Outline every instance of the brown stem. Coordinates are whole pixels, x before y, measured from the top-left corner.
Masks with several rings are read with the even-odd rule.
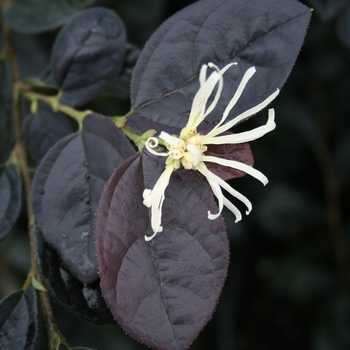
[[[27,161],[26,149],[24,143],[21,133],[21,116],[19,92],[20,80],[19,70],[12,40],[12,33],[9,27],[4,24],[3,29],[5,40],[5,51],[10,60],[11,70],[14,84],[13,87],[13,113],[15,128],[15,153],[18,159],[20,172],[23,182],[26,201],[29,224],[28,226],[29,232],[31,263],[31,267],[26,281],[23,286],[23,289],[30,287],[33,276],[42,286],[43,283],[37,260],[34,230],[34,215],[30,200],[31,184],[31,178]],[[57,337],[59,337],[59,341],[69,346],[60,333],[54,321],[53,314],[48,294],[46,291],[38,291],[47,327],[49,343],[49,349],[52,350],[56,349],[57,341]]]
[[[60,104],[59,101],[59,96],[48,96],[40,94],[35,92],[29,91],[27,85],[21,84],[19,89],[21,96],[31,101],[40,101],[44,102],[52,107],[55,112],[62,112],[78,121],[81,124],[85,117],[89,114],[93,113],[91,110],[79,111],[69,106]]]

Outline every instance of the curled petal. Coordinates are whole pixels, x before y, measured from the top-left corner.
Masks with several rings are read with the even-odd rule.
[[[150,241],[155,237],[158,232],[154,232],[153,235],[149,236],[146,236],[145,234],[145,241]]]
[[[148,138],[145,144],[145,146],[149,152],[155,155],[160,156],[168,156],[168,152],[157,152],[152,149],[158,147],[159,141],[156,137],[151,137],[149,138]]]

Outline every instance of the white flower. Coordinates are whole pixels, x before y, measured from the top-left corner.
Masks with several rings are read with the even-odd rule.
[[[162,207],[165,197],[165,190],[169,183],[172,172],[182,165],[185,169],[198,171],[205,176],[214,194],[218,200],[219,212],[215,213],[208,212],[208,219],[213,220],[219,217],[225,205],[236,217],[236,222],[242,219],[241,212],[223,195],[221,187],[245,204],[247,208],[246,214],[250,213],[252,206],[250,201],[240,193],[232,188],[223,180],[208,169],[205,163],[212,162],[242,171],[254,177],[266,185],[269,181],[261,172],[246,164],[237,161],[206,155],[207,145],[237,144],[251,141],[261,137],[275,128],[274,115],[274,109],[269,109],[267,123],[252,130],[235,134],[221,135],[241,121],[258,112],[269,104],[279,93],[278,89],[260,104],[244,112],[227,123],[223,124],[240,97],[246,85],[256,71],[255,67],[249,68],[245,73],[235,93],[227,106],[219,123],[205,135],[197,134],[197,127],[215,107],[220,97],[223,86],[223,75],[234,63],[226,65],[222,70],[212,63],[202,66],[199,77],[200,87],[194,98],[187,125],[182,129],[179,137],[170,135],[165,132],[161,132],[158,139],[154,137],[148,139],[145,146],[152,154],[167,157],[165,169],[152,190],[146,188],[143,193],[144,205],[151,208],[151,225],[154,232],[152,236],[145,236],[146,241],[153,239],[157,233],[162,231],[161,221],[162,215]],[[158,146],[159,139],[163,140],[168,152],[157,152],[153,149]],[[217,89],[213,100],[207,108],[208,100],[217,85]],[[207,79],[207,68],[215,69]]]

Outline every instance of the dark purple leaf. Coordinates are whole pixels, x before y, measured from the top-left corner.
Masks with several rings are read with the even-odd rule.
[[[236,144],[209,145],[205,155],[218,157],[229,160],[234,160],[248,165],[253,166],[254,162],[254,159],[248,142],[244,143]],[[241,177],[246,174],[242,171],[228,167],[227,167],[214,163],[209,162],[205,164],[209,170],[221,178],[226,181],[230,179],[235,178]],[[222,134],[224,135],[233,134],[230,132],[226,132]],[[205,130],[202,134],[206,134]]]
[[[36,226],[35,230],[36,246],[40,269],[46,286],[53,297],[62,305],[77,316],[89,322],[96,324],[107,324],[114,323],[115,321],[102,296],[100,286],[100,281],[98,280],[88,284],[84,284],[77,280],[67,269],[63,264],[57,252],[52,248],[43,240],[42,235]]]
[[[126,40],[126,34],[124,24],[116,13],[108,9],[95,7],[85,10],[72,17],[61,30],[57,36],[52,51],[52,62],[55,80],[59,86],[64,90],[60,100],[62,104],[74,106],[83,104],[100,94],[121,69],[123,64],[125,52]]]
[[[14,130],[12,114],[12,79],[9,65],[8,60],[0,59],[0,103],[1,107],[0,112],[0,175],[4,168],[4,165],[7,161],[10,155],[14,145]]]
[[[237,66],[231,67],[224,77],[225,85],[217,108],[205,120],[199,129],[211,129],[221,117],[224,108],[233,95],[246,70],[253,65],[257,71],[234,108],[229,119],[256,105],[283,85],[289,74],[303,42],[311,14],[308,8],[296,0],[203,0],[190,5],[164,22],[149,40],[142,52],[134,71],[131,88],[131,96],[134,113],[128,119],[129,126],[138,133],[151,129],[178,134],[180,129],[184,127],[187,121],[193,98],[199,87],[198,76],[201,67],[204,63],[213,62],[221,68],[231,62],[238,62]]]
[[[14,165],[10,165],[0,176],[0,237],[0,241],[5,238],[8,233],[9,233],[19,214],[21,206],[21,180],[20,175],[17,169]]]
[[[229,246],[222,218],[211,221],[207,218],[208,210],[217,211],[212,194],[206,181],[194,171],[181,170],[173,173],[165,194],[162,223],[164,229],[150,242],[145,241],[144,236],[151,234],[148,209],[142,203],[142,193],[145,188],[152,188],[164,169],[164,160],[145,153],[141,156],[130,158],[121,165],[113,174],[105,188],[98,208],[95,233],[102,291],[105,299],[115,318],[128,334],[147,345],[157,349],[186,349],[212,316],[226,276],[229,256]]]
[[[37,312],[35,291],[33,287],[29,287],[26,291],[19,290],[11,294],[1,301],[0,306],[0,349],[16,349],[31,350],[35,347],[37,336]]]
[[[46,155],[38,168],[33,181],[32,196],[32,201],[34,213],[45,240],[57,250],[71,273],[83,283],[90,283],[97,278],[97,263],[94,243],[93,230],[97,205],[104,186],[115,168],[125,159],[135,152],[128,140],[116,127],[110,119],[91,114],[85,118],[82,131],[65,137],[55,144]]]
[[[133,45],[128,43],[126,46],[126,52],[124,65],[122,70],[120,74],[116,78],[106,91],[106,93],[117,98],[126,100],[130,98],[130,84],[133,70],[139,55],[140,49]]]
[[[35,34],[45,32],[60,27],[72,16],[78,12],[83,8],[93,3],[95,0],[49,0],[16,0],[5,8],[4,16],[7,23],[16,31],[23,34]]]
[[[68,116],[59,112],[53,112],[51,107],[44,104],[40,104],[40,107],[37,113],[26,116],[22,129],[23,135],[27,148],[34,160],[40,162],[49,149],[60,139],[74,132],[74,128]]]

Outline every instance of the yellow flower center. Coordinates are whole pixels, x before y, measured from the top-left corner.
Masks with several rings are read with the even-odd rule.
[[[203,154],[207,149],[207,147],[203,145],[203,136],[198,134],[194,131],[189,132],[184,128],[181,132],[180,137],[174,143],[174,136],[171,143],[165,143],[166,146],[169,152],[168,155],[167,164],[170,164],[173,160],[180,161],[184,168],[188,170],[196,169],[202,158]]]

